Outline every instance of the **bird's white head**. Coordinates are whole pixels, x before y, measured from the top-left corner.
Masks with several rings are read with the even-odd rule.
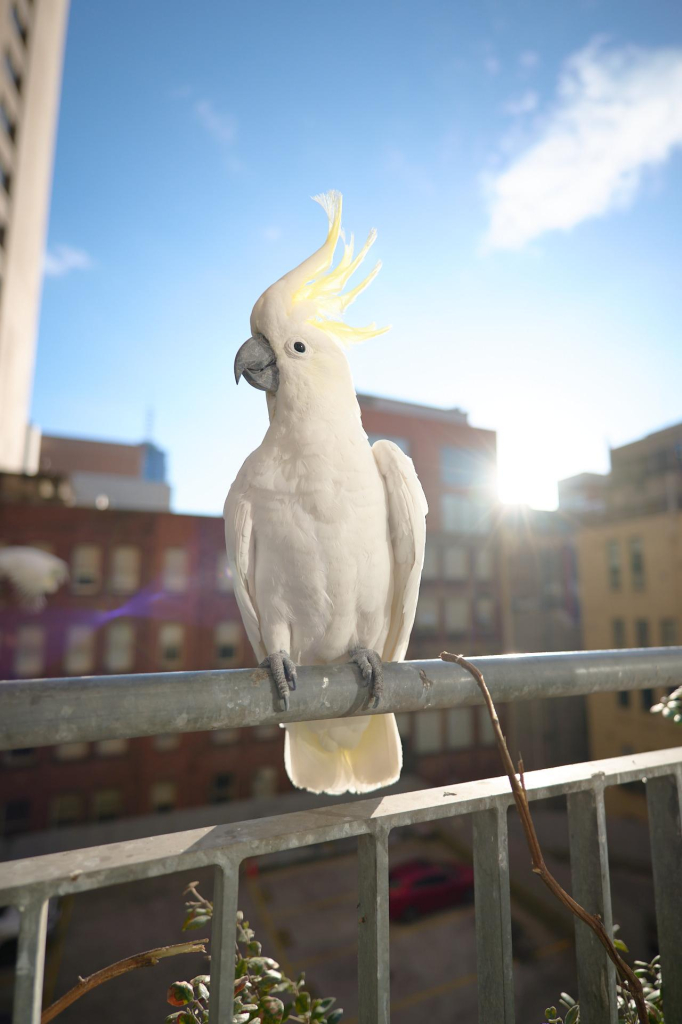
[[[380,261],[357,286],[345,292],[346,285],[365,258],[376,238],[376,230],[372,230],[360,252],[355,257],[353,235],[347,244],[341,226],[342,194],[332,191],[313,197],[327,212],[328,232],[324,243],[315,253],[268,288],[255,303],[251,316],[252,336],[240,347],[235,360],[235,376],[237,383],[242,376],[253,386],[268,393],[286,395],[288,403],[330,396],[330,389],[353,387],[344,347],[382,333],[390,328],[378,328],[373,323],[365,327],[352,327],[342,320],[345,310],[372,281],[381,267]],[[343,254],[336,266],[332,267],[336,247],[340,238],[343,243]]]

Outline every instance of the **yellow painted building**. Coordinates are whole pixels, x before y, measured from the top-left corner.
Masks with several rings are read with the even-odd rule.
[[[578,572],[582,614],[584,649],[638,648],[677,645],[682,641],[682,512],[674,509],[667,512],[601,522],[583,526],[578,535]],[[682,728],[649,711],[663,693],[660,689],[593,695],[588,700],[588,722],[591,758],[595,759],[682,745]],[[643,795],[635,789],[620,787],[606,795],[611,813],[643,815],[645,810]]]

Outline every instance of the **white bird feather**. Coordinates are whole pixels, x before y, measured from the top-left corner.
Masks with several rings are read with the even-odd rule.
[[[340,343],[377,333],[375,326],[359,329],[327,319],[331,295],[348,281],[347,267],[359,265],[374,238],[374,232],[359,257],[352,261],[352,241],[339,265],[326,275],[340,231],[341,196],[331,192],[324,201],[330,224],[327,240],[319,251],[268,289],[255,305],[250,324],[263,358],[247,379],[267,392],[270,426],[260,447],[247,458],[230,490],[225,505],[226,544],[238,602],[247,634],[259,660],[285,650],[297,665],[328,664],[349,660],[349,652],[358,647],[375,650],[385,662],[404,659],[415,614],[424,553],[426,501],[411,460],[391,441],[379,441],[371,448],[363,428],[348,363]],[[398,780],[402,764],[402,751],[394,714],[382,714],[339,720],[286,724],[285,765],[293,785],[320,793],[367,792]]]

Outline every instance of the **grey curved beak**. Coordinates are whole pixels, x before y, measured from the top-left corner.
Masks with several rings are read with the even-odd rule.
[[[262,335],[255,335],[247,340],[240,348],[236,355],[234,366],[235,379],[237,384],[242,376],[255,388],[272,393],[277,391],[279,383],[279,374],[275,354],[268,341]]]

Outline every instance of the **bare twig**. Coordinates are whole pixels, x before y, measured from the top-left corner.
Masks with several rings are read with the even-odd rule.
[[[80,978],[77,984],[42,1012],[41,1024],[47,1024],[83,995],[107,981],[138,968],[155,966],[160,959],[186,953],[205,953],[208,939],[198,939],[189,942],[156,948],[119,961],[85,978]]]
[[[648,1024],[649,1019],[645,1004],[641,982],[632,969],[620,955],[599,916],[588,912],[564,890],[546,866],[532,819],[523,776],[523,761],[519,760],[518,775],[515,770],[490,693],[480,670],[461,655],[442,652],[440,656],[442,660],[460,665],[473,677],[482,693],[491,719],[499,752],[510,782],[515,802],[531,855],[532,869],[561,903],[588,926],[596,935],[614,964],[622,985],[634,1000],[640,1024]]]

